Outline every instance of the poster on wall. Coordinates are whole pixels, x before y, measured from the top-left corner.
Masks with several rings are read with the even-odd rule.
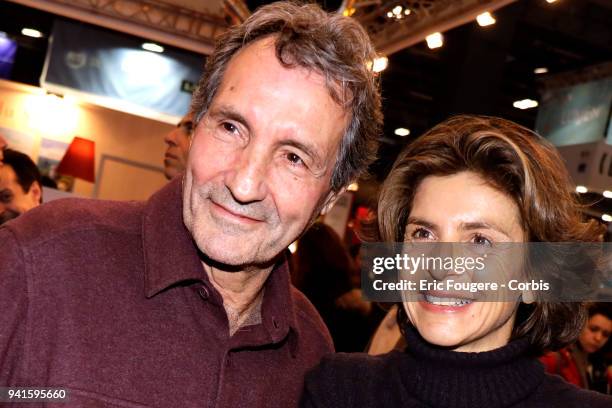
[[[41,142],[37,166],[38,166],[42,174],[54,179],[56,175],[55,170],[65,153],[69,145],[66,143],[54,140],[43,138]]]
[[[191,98],[192,85],[198,81],[203,69],[204,57],[178,50],[167,49],[160,53],[145,50],[141,48],[143,41],[131,37],[82,24],[64,21],[55,21],[41,82],[43,87],[50,90],[66,93],[73,92],[93,103],[143,116],[152,117],[159,114],[162,121],[164,116],[173,116],[172,122],[181,117],[188,111]]]
[[[0,126],[0,133],[7,142],[8,147],[12,149],[23,153],[31,157],[35,154],[36,141],[36,137],[32,135],[22,132],[18,131],[14,129]]]
[[[0,78],[9,79],[11,74],[17,49],[17,43],[14,41],[8,38],[4,34],[0,32]]]
[[[586,143],[599,141],[605,139],[612,100],[612,77],[601,79],[566,87],[559,88],[543,91],[536,123],[536,130],[554,144],[560,146]]]

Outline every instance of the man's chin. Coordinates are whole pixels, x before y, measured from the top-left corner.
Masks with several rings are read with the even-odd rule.
[[[272,266],[278,261],[280,254],[269,257],[259,257],[245,251],[231,251],[225,248],[223,249],[216,248],[206,245],[198,246],[200,258],[206,264],[214,268],[228,272],[238,272],[246,270],[262,269],[266,269]]]
[[[10,210],[6,210],[0,214],[0,225],[1,225],[13,219],[17,218],[20,214],[20,213]]]

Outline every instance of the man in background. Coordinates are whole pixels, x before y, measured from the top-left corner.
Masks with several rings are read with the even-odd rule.
[[[0,225],[36,207],[42,203],[42,186],[41,175],[35,163],[26,155],[20,152],[10,149],[0,149],[3,153],[3,164],[0,168]]]
[[[174,129],[165,136],[164,141],[167,146],[164,158],[164,174],[167,179],[171,179],[184,172],[186,166],[192,134],[194,129],[193,117],[192,113],[187,113],[180,121]]]
[[[0,165],[2,164],[3,158],[3,152],[7,145],[6,141],[5,140],[0,133]]]

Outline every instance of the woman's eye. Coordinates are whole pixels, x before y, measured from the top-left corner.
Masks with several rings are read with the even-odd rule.
[[[432,239],[432,235],[431,232],[423,228],[417,228],[410,236],[414,239]]]
[[[476,235],[472,240],[474,244],[479,245],[491,247],[492,246],[492,242],[488,239],[481,235]]]

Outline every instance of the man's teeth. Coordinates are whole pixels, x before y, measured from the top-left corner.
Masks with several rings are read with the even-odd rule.
[[[472,300],[468,299],[457,298],[439,297],[429,295],[425,295],[425,300],[429,303],[436,305],[445,306],[461,306],[466,305],[472,303]]]

